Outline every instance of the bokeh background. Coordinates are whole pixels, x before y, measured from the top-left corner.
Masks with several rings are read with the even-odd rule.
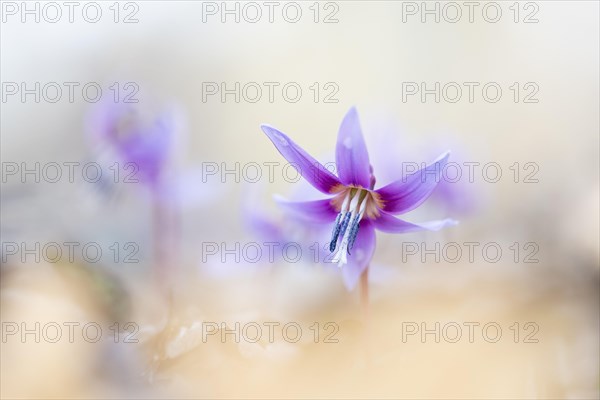
[[[242,2],[140,1],[118,3],[118,23],[112,2],[97,2],[103,13],[98,23],[87,22],[80,12],[87,3],[80,3],[70,24],[65,5],[61,21],[49,23],[42,13],[39,23],[2,2],[1,49],[2,264],[1,275],[1,393],[3,398],[317,398],[599,398],[599,5],[594,1],[496,2],[502,13],[498,23],[487,22],[481,12],[488,2],[479,2],[469,23],[467,7],[459,3],[462,19],[451,24],[455,12],[439,1],[440,21],[422,13],[423,3],[381,1],[279,2],[269,23],[267,6],[258,1],[263,18],[252,24],[255,7]],[[356,105],[378,182],[385,183],[402,176],[402,162],[429,162],[449,148],[466,175],[465,162],[498,163],[503,177],[492,183],[475,167],[474,179],[440,187],[423,207],[405,217],[410,222],[449,217],[461,221],[458,226],[439,232],[387,235],[378,233],[378,245],[370,270],[370,302],[367,316],[361,308],[358,290],[347,291],[335,267],[313,263],[311,255],[291,264],[280,257],[252,262],[206,254],[206,242],[228,246],[279,239],[311,243],[321,239],[318,232],[283,215],[271,196],[319,198],[318,193],[284,178],[279,168],[270,182],[264,162],[285,162],[258,127],[263,122],[279,128],[321,161],[333,160],[335,139],[343,114]],[[105,180],[92,184],[77,176],[54,183],[8,172],[11,166],[98,162],[109,177],[111,164],[134,160],[151,173],[137,184]],[[100,262],[88,262],[77,252],[74,260],[45,261],[12,253],[9,243],[43,246],[51,242],[97,243],[105,252]],[[402,99],[406,82],[460,83],[464,94],[457,103],[417,95]],[[405,255],[403,242],[433,246],[457,242],[464,252],[457,261]],[[57,103],[9,94],[12,84],[59,83],[65,91]],[[262,96],[257,102],[206,94],[207,86],[224,83],[229,87],[261,82]],[[263,325],[263,337],[256,343],[218,332],[203,340],[202,331],[213,323],[231,329],[253,323]],[[60,324],[63,336],[55,343],[29,334],[11,333],[14,326],[36,330],[36,325]],[[275,340],[268,340],[265,322],[301,325],[302,338],[294,344],[275,329]],[[92,103],[82,98],[80,88],[90,81],[103,87],[103,101]],[[491,81],[502,87],[502,97],[495,103],[484,100],[480,87]],[[123,94],[136,88],[137,103],[110,102],[115,81]],[[480,248],[487,243],[496,243],[504,252],[498,262],[486,260]],[[302,87],[298,102],[286,101],[280,89],[291,81]],[[482,335],[481,327],[490,322],[502,327],[502,335],[495,344]],[[92,344],[80,329],[92,321],[103,327],[100,339]],[[240,171],[249,162],[264,166],[258,183]],[[290,24],[282,15],[283,6],[301,9],[300,21]],[[64,82],[78,82],[73,103],[68,101]],[[479,82],[471,103],[463,82]],[[264,82],[279,82],[270,102]],[[481,243],[470,261],[465,242]],[[451,327],[462,326],[462,337],[453,344]],[[70,342],[65,322],[79,323]],[[116,263],[109,248],[116,242],[122,251]],[[471,342],[465,323],[479,323]],[[223,168],[233,169],[239,163],[240,175],[221,175]],[[430,333],[421,339],[421,327],[437,330],[441,339]],[[324,337],[335,328],[337,343],[326,343]],[[134,263],[123,262],[130,249],[137,249]],[[221,8],[239,9],[240,22]],[[523,101],[533,86],[538,89],[531,103]],[[520,101],[514,102],[512,86],[518,81]],[[418,326],[418,334],[406,336],[408,327]],[[521,248],[516,261],[510,245]],[[532,248],[534,263],[524,262]]]

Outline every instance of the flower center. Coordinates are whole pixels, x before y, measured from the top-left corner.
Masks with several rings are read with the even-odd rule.
[[[382,203],[377,193],[361,187],[349,186],[343,186],[339,185],[333,192],[338,194],[332,199],[332,204],[339,213],[336,218],[329,247],[331,252],[335,252],[332,260],[340,267],[347,263],[347,255],[349,255],[357,237],[360,225],[360,221],[365,217],[372,219],[379,217],[379,211],[382,207]]]

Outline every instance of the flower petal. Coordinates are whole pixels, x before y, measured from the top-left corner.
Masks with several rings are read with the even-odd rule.
[[[437,220],[420,223],[411,223],[397,218],[385,212],[381,211],[380,216],[373,221],[375,228],[381,231],[391,233],[403,233],[424,230],[437,231],[445,227],[457,225],[457,221],[451,219]]]
[[[284,134],[271,126],[261,124],[261,128],[273,143],[278,150],[294,167],[301,175],[305,179],[321,192],[329,194],[332,188],[340,184],[339,179],[332,173]]]
[[[245,223],[254,236],[266,241],[273,242],[278,242],[283,241],[284,235],[280,226],[276,223],[268,218],[264,213],[250,212],[244,214]]]
[[[246,228],[250,231],[251,234],[265,241],[275,242],[282,241],[284,236],[282,228],[266,209],[260,206],[263,202],[264,186],[260,184],[245,183],[243,187],[244,195],[241,200],[242,219]]]
[[[369,157],[365,142],[362,133],[356,108],[352,107],[345,116],[339,129],[336,150],[336,162],[339,178],[346,185],[359,185],[365,188],[370,188],[370,179],[371,175]]]
[[[384,205],[383,211],[396,214],[405,213],[414,209],[424,202],[430,195],[440,181],[443,169],[447,162],[450,153],[446,152],[430,165],[404,177],[381,188],[375,191],[380,195]]]
[[[342,267],[342,273],[345,285],[348,290],[354,289],[362,273],[368,266],[373,256],[376,245],[375,232],[373,225],[369,220],[363,220],[361,223],[355,245],[351,251],[351,253],[348,257],[348,263]]]
[[[305,220],[313,222],[328,223],[334,221],[337,215],[337,213],[331,205],[331,200],[329,199],[310,201],[295,202],[289,201],[279,196],[274,196],[276,202],[287,211],[296,216]]]

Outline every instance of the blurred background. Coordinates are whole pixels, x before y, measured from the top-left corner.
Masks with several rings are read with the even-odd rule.
[[[5,398],[599,398],[599,5],[590,1],[478,2],[472,8],[462,3],[367,1],[305,2],[223,2],[161,1],[52,3],[3,1],[0,36],[2,185],[1,190],[1,396]],[[320,199],[322,195],[299,180],[258,126],[264,122],[279,128],[320,161],[332,162],[338,126],[349,107],[356,105],[379,186],[399,178],[412,166],[430,162],[449,148],[458,179],[452,169],[425,205],[403,217],[412,222],[451,217],[461,224],[443,231],[400,235],[377,234],[377,249],[370,268],[368,312],[361,308],[359,289],[347,290],[337,267],[314,261],[325,258],[323,232],[284,215],[272,198],[275,193],[290,198]],[[287,256],[280,251],[287,242],[298,243],[302,257]],[[275,257],[268,257],[264,242],[277,242]]]

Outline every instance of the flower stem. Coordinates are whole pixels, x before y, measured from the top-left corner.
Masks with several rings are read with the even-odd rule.
[[[368,282],[369,266],[367,266],[363,272],[360,277],[360,297],[362,312],[363,319],[366,326],[368,324],[369,316],[369,289]]]
[[[175,272],[173,268],[175,264],[173,258],[175,254],[174,247],[176,238],[174,225],[179,221],[175,221],[170,202],[166,203],[162,197],[161,191],[165,188],[158,184],[153,190],[152,197],[153,219],[153,230],[154,272],[154,278],[159,290],[168,302],[172,294],[172,286]]]
[[[157,189],[155,189],[153,193],[152,203],[153,211],[153,239],[154,261],[154,271],[155,277],[154,277],[159,284],[164,283],[167,276],[167,263],[165,238],[166,218],[164,207],[160,200]]]
[[[366,368],[369,368],[372,363],[370,346],[371,340],[371,332],[369,310],[369,288],[368,284],[369,266],[367,266],[360,277],[360,297],[363,325],[363,345],[364,359],[366,364]]]

